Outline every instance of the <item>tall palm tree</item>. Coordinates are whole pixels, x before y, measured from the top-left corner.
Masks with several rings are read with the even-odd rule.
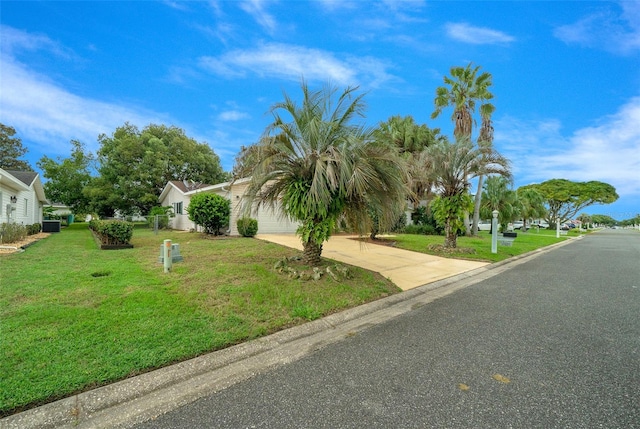
[[[494,110],[493,105],[487,103],[480,106],[482,121],[478,138],[478,147],[485,146],[492,147],[494,134],[494,129],[492,123],[491,116]],[[477,235],[480,216],[480,211],[484,174],[478,174],[478,181],[474,204],[473,220],[471,230],[471,235]]]
[[[435,109],[431,116],[432,120],[437,118],[446,107],[453,107],[453,113],[451,118],[454,123],[454,138],[459,139],[467,139],[471,141],[473,127],[475,123],[473,116],[475,112],[477,103],[481,103],[481,113],[484,121],[490,118],[495,108],[489,101],[493,98],[493,94],[489,90],[492,84],[492,75],[487,72],[479,73],[480,66],[473,67],[471,62],[465,67],[452,67],[450,71],[451,77],[444,76],[444,83],[447,85],[436,88],[436,96],[434,100]],[[467,235],[472,234],[468,227],[469,223],[468,211],[464,213]],[[478,192],[482,189],[478,187]]]
[[[460,139],[454,143],[443,141],[427,148],[421,156],[421,161],[424,168],[425,180],[429,180],[433,185],[439,197],[433,209],[434,215],[445,228],[445,239],[444,246],[448,248],[455,248],[457,244],[457,232],[464,227],[464,221],[460,219],[460,214],[472,204],[471,199],[468,193],[469,180],[481,174],[498,174],[510,178],[511,174],[508,160],[490,147],[482,147],[474,148],[473,144],[467,139]]]
[[[300,105],[285,94],[284,101],[275,104],[271,109],[274,119],[265,132],[265,136],[258,145],[258,160],[251,172],[251,179],[246,195],[248,207],[264,205],[280,210],[283,215],[302,224],[297,231],[303,243],[303,260],[312,265],[319,265],[323,242],[328,240],[339,218],[344,216],[351,227],[361,234],[371,231],[370,207],[375,208],[380,222],[384,225],[394,223],[398,205],[404,205],[408,191],[406,185],[406,167],[395,151],[373,139],[371,130],[352,122],[362,114],[364,108],[363,95],[356,95],[357,88],[347,88],[336,98],[336,89],[329,86],[312,92],[303,81],[302,86],[303,99]]]

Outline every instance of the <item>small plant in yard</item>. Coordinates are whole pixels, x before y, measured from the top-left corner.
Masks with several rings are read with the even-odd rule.
[[[255,219],[247,217],[243,217],[238,219],[237,223],[238,233],[244,237],[253,237],[257,234],[258,230],[258,221]]]

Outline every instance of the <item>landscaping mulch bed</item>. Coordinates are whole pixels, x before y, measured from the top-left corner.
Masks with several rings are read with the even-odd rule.
[[[10,254],[22,251],[29,246],[42,239],[46,238],[52,234],[50,233],[40,233],[28,236],[23,240],[17,242],[9,243],[0,243],[0,254]]]

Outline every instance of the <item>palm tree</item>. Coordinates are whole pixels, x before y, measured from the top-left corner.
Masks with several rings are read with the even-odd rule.
[[[498,176],[489,176],[484,186],[485,190],[482,194],[482,205],[481,210],[483,217],[488,218],[492,217],[491,213],[495,210],[499,211],[498,222],[501,225],[502,231],[506,231],[507,226],[509,222],[513,221],[515,217],[521,215],[520,211],[521,206],[518,200],[517,193],[509,187],[510,182],[507,178]]]
[[[460,139],[455,143],[451,143],[445,140],[427,148],[421,156],[421,161],[424,168],[425,180],[432,182],[439,197],[434,203],[433,208],[434,217],[445,227],[445,239],[444,246],[448,248],[455,248],[457,244],[457,232],[464,228],[464,221],[460,219],[462,211],[470,209],[472,202],[468,192],[469,180],[481,174],[497,174],[510,178],[509,161],[491,147],[482,146],[477,148],[467,139]]]
[[[348,88],[336,98],[336,89],[329,86],[317,91],[310,91],[307,84],[302,82],[303,101],[299,104],[285,94],[285,100],[275,104],[271,109],[274,119],[265,132],[265,136],[258,145],[258,160],[251,172],[251,179],[246,195],[247,207],[264,205],[280,210],[281,214],[302,224],[297,231],[303,243],[303,260],[310,265],[319,265],[323,242],[328,240],[339,218],[343,217],[360,235],[371,230],[370,207],[375,208],[382,225],[391,225],[395,220],[398,205],[404,205],[408,191],[406,185],[406,168],[396,151],[372,139],[372,130],[352,123],[354,119],[362,114],[364,108],[363,95],[355,95],[356,88]]]
[[[518,201],[520,202],[521,210],[521,215],[523,219],[523,230],[527,230],[527,221],[530,219],[535,219],[545,217],[547,212],[545,206],[545,199],[538,191],[532,188],[523,187],[516,190]]]
[[[422,167],[418,161],[420,154],[426,147],[430,146],[443,139],[438,128],[431,129],[424,124],[418,125],[412,116],[392,116],[386,121],[380,123],[378,127],[374,130],[374,137],[378,142],[386,144],[397,150],[406,162],[409,170],[409,181],[408,185],[412,192],[410,198],[414,204],[418,204],[422,199],[429,196],[431,188],[431,184],[419,180],[420,174]]]
[[[451,118],[454,123],[454,138],[459,139],[467,139],[471,141],[473,127],[475,123],[473,116],[478,102],[482,103],[481,112],[484,125],[496,108],[489,102],[494,96],[489,90],[492,84],[492,77],[490,73],[484,72],[478,75],[481,66],[473,67],[471,62],[465,67],[454,67],[450,68],[451,77],[444,76],[444,83],[448,86],[441,86],[436,89],[436,96],[434,100],[435,110],[431,115],[432,119],[438,118],[444,108],[453,107],[453,113]],[[467,235],[471,234],[468,228],[469,221],[467,212],[465,212],[465,224],[467,228]],[[477,223],[474,218],[474,223],[477,231]],[[482,189],[480,185],[478,192]]]
[[[491,119],[492,112],[495,110],[492,104],[483,104],[480,108],[482,123],[478,139],[478,146],[485,146],[492,147],[493,142],[494,130]],[[478,181],[474,204],[473,221],[471,231],[471,235],[476,236],[478,231],[478,225],[480,217],[480,211],[484,174],[478,174]]]

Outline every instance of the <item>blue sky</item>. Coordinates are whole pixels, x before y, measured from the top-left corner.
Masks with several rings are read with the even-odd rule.
[[[70,156],[70,139],[80,140],[95,153],[99,133],[110,134],[127,121],[142,128],[150,123],[175,125],[200,142],[207,142],[220,157],[225,170],[230,170],[240,146],[256,142],[270,121],[269,107],[283,98],[283,91],[297,99],[302,77],[315,89],[328,82],[340,88],[359,84],[368,106],[363,122],[372,127],[394,115],[412,115],[416,121],[452,134],[449,109],[438,120],[431,120],[435,90],[451,67],[472,63],[493,75],[495,146],[514,163],[515,187],[559,177],[577,181],[598,180],[613,184],[621,197],[617,203],[585,209],[624,220],[640,212],[640,2],[574,2],[318,1],[110,1],[100,2],[4,1],[0,2],[0,122],[13,126],[29,151],[28,160],[34,165],[43,156]]]

